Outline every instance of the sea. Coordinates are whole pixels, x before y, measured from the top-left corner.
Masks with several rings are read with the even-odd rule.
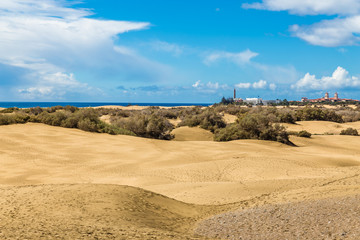
[[[14,107],[21,108],[42,107],[42,108],[56,106],[66,106],[68,105],[78,107],[88,107],[111,106],[156,106],[167,107],[190,106],[209,106],[213,104],[209,103],[126,103],[106,102],[0,102],[0,108],[9,108]]]

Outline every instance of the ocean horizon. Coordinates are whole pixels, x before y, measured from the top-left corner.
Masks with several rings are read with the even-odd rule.
[[[66,106],[68,105],[78,107],[88,107],[111,106],[155,106],[168,107],[191,106],[209,106],[213,104],[211,103],[135,103],[103,102],[0,102],[0,107],[3,108],[9,108],[13,107],[22,108],[41,107],[43,108],[47,107],[60,106]]]

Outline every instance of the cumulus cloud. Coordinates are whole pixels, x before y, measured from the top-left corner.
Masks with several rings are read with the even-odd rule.
[[[272,83],[269,85],[269,89],[274,91],[274,89],[275,91],[277,87],[276,84]]]
[[[235,87],[238,88],[245,89],[249,89],[251,87],[251,83],[238,83],[240,84],[236,84]]]
[[[253,86],[254,89],[262,89],[266,88],[267,84],[267,82],[263,80],[258,81],[260,82],[254,82],[252,86]]]
[[[250,83],[240,83],[235,85],[235,88],[248,89],[252,88],[255,89],[266,89],[267,87],[272,90],[275,90],[276,88],[276,84],[272,83],[268,85],[267,81],[263,80],[259,80],[258,82]]]
[[[145,29],[149,27],[149,23],[137,22],[102,20],[87,18],[93,13],[86,9],[76,9],[64,1],[46,0],[0,0],[0,64],[12,66],[26,70],[22,78],[27,80],[26,86],[17,86],[21,94],[36,96],[50,95],[51,89],[58,89],[55,93],[77,88],[85,86],[72,75],[78,69],[82,70],[95,68],[116,69],[131,71],[129,64],[135,62],[142,67],[138,60],[145,60],[140,58],[130,50],[123,47],[116,47],[113,42],[117,35],[130,31]],[[162,67],[151,63],[149,68],[158,68]],[[142,61],[147,64],[150,61]]]
[[[212,83],[214,82],[209,82],[205,84],[198,80],[191,86],[194,88],[201,91],[206,92],[215,92],[220,89],[225,90],[226,90],[230,89],[228,85],[226,84],[219,84],[218,82]]]
[[[329,47],[332,47],[348,45],[353,45],[359,42],[360,38],[356,35],[360,34],[360,16],[352,16],[345,18],[338,18],[331,20],[325,20],[321,22],[308,26],[303,26],[293,25],[290,29],[294,35],[310,43],[310,44]]]
[[[351,15],[356,14],[360,12],[360,1],[358,0],[302,0],[264,0],[260,2],[248,4],[248,3],[243,4],[243,8],[252,9],[261,9],[273,11],[288,11],[293,14],[308,15],[317,15],[321,14],[334,15]]]
[[[236,64],[241,65],[248,63],[250,63],[251,59],[259,55],[259,54],[252,51],[248,49],[242,52],[236,53],[221,51],[223,52],[215,52],[210,54],[204,59],[204,63],[208,65],[210,65],[218,61],[223,60],[227,60]]]
[[[324,20],[311,25],[305,26],[294,25],[290,27],[290,31],[297,37],[313,45],[329,47],[333,47],[351,45],[357,44],[360,40],[359,36],[360,32],[360,0],[344,0],[340,1],[336,0],[319,0],[315,1],[311,0],[294,0],[290,1],[286,0],[263,0],[262,2],[247,4],[243,4],[243,8],[263,9],[273,11],[287,11],[292,14],[309,15],[321,15],[325,14],[330,15],[336,15],[336,18],[329,20]]]
[[[30,99],[34,99],[38,97],[45,98],[59,98],[63,97],[66,93],[71,92],[75,92],[98,91],[95,89],[90,87],[85,83],[78,82],[75,78],[73,74],[68,74],[61,72],[57,72],[53,73],[49,72],[34,72],[30,75],[32,79],[36,79],[36,83],[35,86],[30,87],[23,89],[18,89],[18,93],[22,95],[23,98]]]
[[[316,76],[308,73],[301,79],[295,84],[290,87],[298,90],[317,90],[338,89],[342,89],[350,87],[355,88],[360,88],[360,79],[354,76],[350,76],[348,71],[343,68],[339,66],[333,73],[332,76],[325,76],[320,78],[316,78]]]

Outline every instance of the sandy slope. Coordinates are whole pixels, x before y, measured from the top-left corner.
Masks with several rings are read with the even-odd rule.
[[[0,187],[1,196],[0,203],[0,239],[7,239],[194,239],[195,237],[192,233],[192,228],[199,217],[206,212],[206,207],[196,206],[179,202],[154,193],[131,187],[112,185],[78,184],[67,185],[47,185],[16,187]]]
[[[223,117],[224,121],[228,124],[230,124],[236,122],[236,121],[238,117],[234,115],[228,114],[225,113]]]
[[[103,228],[108,214],[126,219],[121,221],[111,217],[112,221],[120,221],[121,227],[113,225],[109,231],[117,236],[124,234],[129,238],[146,239],[141,234],[159,234],[158,239],[171,239],[190,231],[194,224],[195,220],[207,217],[212,214],[267,205],[308,201],[317,201],[326,198],[353,196],[360,194],[360,137],[344,136],[315,136],[310,139],[291,138],[298,147],[292,147],[268,141],[243,140],[224,143],[205,141],[163,141],[126,136],[115,136],[29,123],[24,125],[0,126],[0,191],[4,197],[0,198],[0,210],[5,221],[0,221],[7,226],[0,229],[0,235],[6,228],[7,234],[11,234],[12,220],[15,216],[18,225],[22,221],[26,224],[36,221],[31,214],[43,211],[38,205],[44,204],[46,211],[43,219],[50,219],[42,230],[33,234],[48,234],[59,226],[58,235],[63,232],[67,225],[71,225],[69,232],[83,236],[86,226],[96,226],[98,236],[105,239]],[[153,194],[139,189],[120,187],[112,184],[139,187],[165,196],[156,195],[159,199],[156,205],[147,205],[149,199],[145,196]],[[174,226],[165,229],[148,225],[141,222],[145,215],[150,217],[146,221],[164,221],[156,225]],[[170,213],[148,213],[144,205],[154,209],[164,208],[171,209]],[[116,212],[118,208],[110,199],[118,199],[125,207],[120,212]],[[92,212],[84,206],[100,203],[95,207],[99,212]],[[179,222],[177,234],[172,216]],[[213,206],[207,208],[190,204],[208,204]],[[133,198],[126,204],[121,201],[140,195],[144,197]],[[59,227],[64,222],[65,216],[68,222],[63,228]],[[137,213],[133,215],[128,215],[134,207]],[[54,213],[60,220],[51,220]],[[173,212],[180,207],[185,212]],[[33,226],[42,226],[40,220]],[[120,198],[114,193],[125,194]],[[63,195],[66,202],[59,202]],[[85,200],[94,198],[94,203]],[[111,205],[100,205],[104,201]],[[100,220],[96,220],[99,215],[104,216]],[[81,225],[79,218],[83,220],[85,225]],[[136,229],[147,229],[139,233]],[[25,225],[23,235],[28,231]],[[98,222],[104,225],[93,225]],[[19,215],[15,214],[19,211],[23,212]],[[87,197],[89,192],[94,195]],[[56,206],[49,210],[49,206]],[[260,210],[258,217],[262,216]],[[186,204],[177,201],[191,203]]]
[[[173,140],[176,141],[213,141],[214,134],[209,131],[203,129],[199,127],[195,127],[189,128],[191,127],[183,126],[185,127],[180,127],[173,130],[172,133],[175,136]]]
[[[348,136],[315,136],[312,140],[295,138],[294,142],[300,147],[291,147],[274,142],[264,141],[246,140],[223,143],[199,141],[163,141],[127,136],[115,136],[85,132],[75,129],[67,129],[39,124],[0,126],[0,165],[0,184],[22,185],[33,184],[86,183],[99,183],[129,185],[144,188],[186,202],[202,204],[221,204],[235,202],[280,189],[285,190],[296,188],[298,184],[321,182],[325,179],[337,178],[358,169],[360,152],[359,148],[360,138]]]
[[[283,124],[287,129],[289,131],[298,131],[305,130],[313,134],[340,134],[341,131],[348,128],[354,128],[360,131],[360,122],[339,123],[324,121],[301,121],[294,124]]]
[[[218,215],[202,222],[195,231],[199,234],[216,238],[237,240],[238,239],[250,240],[271,239],[351,239],[358,240],[360,235],[360,220],[358,215],[360,211],[360,195],[356,196],[326,199],[315,201],[306,201],[298,203],[277,205],[270,205],[243,211],[230,212]]]

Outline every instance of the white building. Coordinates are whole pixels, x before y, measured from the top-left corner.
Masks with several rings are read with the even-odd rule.
[[[243,101],[246,103],[254,105],[259,105],[263,104],[263,102],[262,98],[247,98]]]

